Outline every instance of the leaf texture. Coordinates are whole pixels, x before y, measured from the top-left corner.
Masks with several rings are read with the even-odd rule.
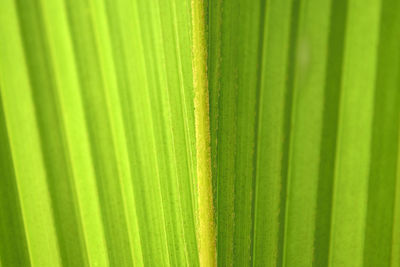
[[[399,3],[395,0],[214,0],[165,0],[151,1],[129,0],[1,0],[0,5],[0,266],[203,266],[375,266],[400,266],[400,116],[400,30]]]
[[[191,60],[191,29],[190,2],[163,1],[154,3],[123,1],[21,1],[8,0],[1,3],[1,59],[2,131],[2,163],[10,189],[1,201],[5,218],[10,218],[2,228],[2,242],[5,246],[14,239],[13,232],[22,236],[13,247],[18,250],[8,253],[8,246],[1,250],[3,266],[12,266],[20,261],[21,265],[48,266],[179,266],[199,264],[196,239],[195,212],[197,206],[196,179],[196,160],[192,71]],[[19,221],[11,226],[12,219]]]
[[[302,0],[272,1],[211,1],[209,9],[209,70],[212,149],[215,204],[217,208],[217,252],[219,266],[398,266],[398,260],[394,260],[398,240],[392,239],[396,233],[398,208],[395,203],[398,195],[397,152],[399,135],[398,44],[399,22],[395,14],[399,6],[393,1],[324,1]]]

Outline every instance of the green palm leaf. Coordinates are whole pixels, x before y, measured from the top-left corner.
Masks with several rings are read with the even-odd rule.
[[[243,1],[164,0],[154,1],[126,0],[1,0],[0,5],[0,266],[299,266],[400,266],[400,174],[399,170],[400,60],[400,3],[394,0],[289,0]]]

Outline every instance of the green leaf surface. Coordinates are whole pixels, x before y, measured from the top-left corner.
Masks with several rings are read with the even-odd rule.
[[[45,267],[68,266],[254,266],[317,267],[400,266],[400,15],[400,2],[393,0],[235,0],[228,1],[181,0],[1,0],[0,5],[0,267],[29,266]]]

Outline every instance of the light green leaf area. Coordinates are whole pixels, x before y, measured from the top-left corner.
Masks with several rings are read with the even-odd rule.
[[[28,266],[45,267],[68,266],[238,266],[333,267],[383,266],[400,267],[400,155],[400,2],[395,0],[38,0],[0,0],[0,267]]]
[[[1,261],[3,266],[109,266],[198,266],[195,220],[196,200],[196,160],[192,71],[191,62],[191,7],[189,1],[77,1],[19,1],[7,0],[1,2],[0,21],[1,128],[2,191],[1,200]]]

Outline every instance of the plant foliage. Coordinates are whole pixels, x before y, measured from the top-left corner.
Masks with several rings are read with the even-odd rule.
[[[400,2],[396,0],[148,0],[1,0],[0,5],[0,266],[50,266],[296,266],[383,266],[400,267],[400,15]]]

